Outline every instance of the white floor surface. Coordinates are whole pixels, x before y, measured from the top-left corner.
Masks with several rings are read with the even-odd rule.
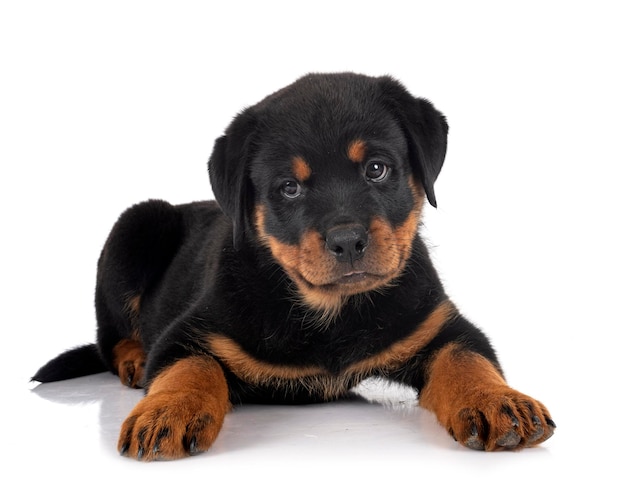
[[[2,488],[20,490],[8,496],[31,496],[47,490],[64,490],[64,496],[109,496],[122,493],[158,496],[226,493],[244,496],[262,492],[277,496],[374,496],[400,493],[407,494],[435,493],[439,496],[554,496],[568,496],[575,491],[583,496],[624,497],[620,475],[624,466],[618,445],[610,441],[617,436],[610,424],[614,419],[587,406],[582,391],[578,400],[557,389],[545,390],[559,425],[555,436],[540,447],[517,452],[487,453],[463,449],[451,439],[430,413],[416,406],[414,393],[397,387],[371,382],[360,388],[354,399],[328,404],[301,406],[267,406],[251,405],[236,407],[228,416],[214,447],[206,453],[174,462],[141,463],[118,455],[115,448],[120,424],[143,393],[125,387],[111,374],[103,374],[39,386],[11,386],[5,399],[14,410],[3,409],[5,450],[9,447],[10,464],[5,464]],[[618,407],[604,406],[616,415]]]

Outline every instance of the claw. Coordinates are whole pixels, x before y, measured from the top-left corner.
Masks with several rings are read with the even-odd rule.
[[[119,373],[121,380],[121,375],[125,374],[124,379],[121,381],[128,387],[133,387],[133,382],[135,371],[134,365],[132,361],[125,361],[122,365]]]
[[[160,449],[161,441],[165,438],[169,436],[170,432],[170,431],[169,427],[163,427],[159,432],[156,437],[156,438],[153,451],[154,453],[158,453]]]
[[[543,436],[544,432],[543,426],[538,416],[534,415],[532,418],[533,425],[534,423],[535,430],[527,439],[528,443],[533,443],[538,440]]]
[[[123,456],[126,454],[129,448],[129,443],[124,443],[120,449],[120,455]]]
[[[496,444],[501,447],[506,448],[513,448],[517,446],[521,440],[521,437],[518,433],[516,429],[520,427],[520,420],[513,413],[508,407],[506,411],[511,418],[512,429],[498,439],[496,440]]]
[[[197,439],[196,436],[193,436],[190,441],[189,446],[189,453],[190,455],[194,455],[198,453],[197,443]]]
[[[465,445],[469,448],[475,450],[484,450],[484,442],[480,439],[477,426],[473,423],[470,430],[470,437],[466,440]]]
[[[455,442],[459,442],[458,441],[454,433],[452,428],[450,427],[448,430],[449,435],[452,437]]]
[[[497,445],[506,448],[513,448],[517,446],[521,440],[521,436],[514,430],[511,430],[503,436],[499,438],[496,442]]]
[[[555,428],[556,430],[556,425],[554,421],[551,419],[547,418],[546,421],[547,424],[549,429],[547,434],[545,435],[544,440],[545,440],[549,439],[554,433]]]

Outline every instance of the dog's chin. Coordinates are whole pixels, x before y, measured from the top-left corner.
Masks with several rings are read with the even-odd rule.
[[[339,275],[330,282],[312,283],[300,275],[291,275],[292,279],[296,285],[302,303],[316,312],[316,315],[322,324],[331,323],[333,319],[339,315],[348,299],[354,296],[363,295],[373,291],[381,291],[391,283],[398,274],[382,275],[374,274],[363,271],[355,271]]]

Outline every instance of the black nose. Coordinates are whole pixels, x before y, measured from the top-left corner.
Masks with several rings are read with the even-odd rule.
[[[366,229],[361,225],[356,224],[352,225],[343,225],[332,229],[327,232],[326,239],[326,246],[329,252],[334,255],[339,262],[352,262],[362,258],[366,250],[368,242],[368,235]]]

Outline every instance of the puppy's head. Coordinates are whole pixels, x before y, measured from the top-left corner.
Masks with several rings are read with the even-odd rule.
[[[346,73],[308,75],[242,112],[216,142],[209,164],[209,169],[214,195],[225,213],[233,219],[235,247],[253,241],[264,244],[296,285],[301,298],[308,305],[327,314],[334,314],[349,296],[385,287],[401,274],[410,255],[413,241],[417,233],[424,197],[435,207],[434,183],[442,166],[446,150],[448,128],[445,119],[428,101],[411,96],[400,83],[388,77],[377,78]]]

